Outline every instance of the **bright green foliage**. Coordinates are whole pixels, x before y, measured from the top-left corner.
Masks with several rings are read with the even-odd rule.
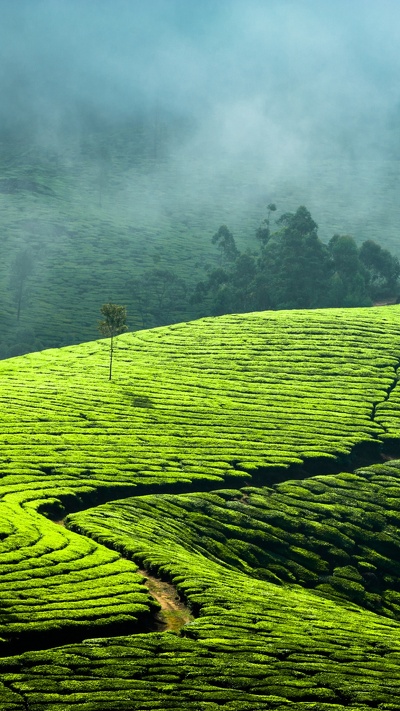
[[[108,344],[103,341],[21,357],[0,363],[0,633],[3,655],[84,638],[84,643],[2,659],[0,666],[0,703],[6,708],[44,710],[195,709],[282,709],[337,711],[378,707],[382,711],[400,707],[399,558],[400,473],[396,462],[339,474],[320,474],[348,464],[356,451],[377,455],[384,442],[391,447],[400,429],[396,370],[400,359],[400,321],[397,307],[369,309],[260,313],[222,317],[119,336],[119,381],[110,383],[100,377]],[[158,609],[135,572],[137,564],[174,584],[197,618],[176,634],[130,634],[153,626],[152,612]],[[69,530],[45,518],[61,519],[66,511],[94,507],[68,518]]]
[[[138,620],[149,616],[153,602],[149,597],[141,579],[135,572],[136,566],[120,557],[118,553],[113,552],[82,536],[78,536],[30,510],[25,496],[25,508],[21,509],[16,503],[8,503],[5,495],[0,508],[1,543],[0,552],[0,635],[3,639],[3,647],[8,650],[40,645],[44,640],[47,645],[51,639],[55,645],[66,635],[84,637],[88,625],[103,628],[112,632],[114,626],[136,629]]]
[[[377,404],[376,411],[376,421],[379,423],[383,430],[381,437],[394,451],[399,452],[400,424],[400,389],[398,386],[398,375],[397,373],[396,380],[388,398],[382,402]]]
[[[357,444],[375,443],[387,434],[372,417],[375,403],[383,403],[396,378],[395,370],[400,346],[400,326],[397,306],[384,309],[260,313],[211,319],[119,336],[118,380],[110,386],[101,375],[109,343],[102,341],[32,354],[2,362],[0,372],[0,458],[3,474],[14,478],[2,481],[7,491],[20,489],[23,497],[28,484],[39,487],[63,483],[67,487],[96,489],[100,486],[177,483],[183,486],[199,479],[218,482],[245,477],[248,472],[259,471],[264,483],[290,466],[311,458],[317,467],[349,454]]]
[[[103,506],[69,517],[68,521],[73,528],[120,549],[136,560],[172,576],[187,576],[195,559],[207,558],[203,564],[209,575],[213,564],[244,573],[252,578],[269,581],[279,585],[289,582],[300,585],[334,599],[345,599],[385,616],[400,620],[400,576],[398,566],[400,555],[400,506],[393,503],[400,495],[400,476],[399,461],[360,470],[353,474],[318,476],[298,481],[289,480],[272,488],[245,487],[239,490],[222,490],[204,494],[146,496]],[[180,588],[193,606],[192,581],[179,582]],[[175,541],[176,548],[171,556],[171,541]],[[169,554],[175,565],[168,564]],[[130,531],[135,531],[133,541],[130,537]]]
[[[380,709],[397,709],[400,704],[400,623],[361,609],[343,594],[308,589],[310,580],[301,578],[293,584],[263,580],[261,573],[270,570],[279,552],[283,570],[326,572],[349,583],[367,579],[368,556],[356,555],[362,548],[350,535],[368,536],[380,515],[380,533],[391,530],[394,514],[388,510],[387,488],[400,495],[400,465],[395,463],[360,470],[354,475],[320,476],[261,489],[222,490],[209,493],[137,497],[108,504],[69,517],[70,525],[140,561],[166,579],[172,580],[199,618],[184,627],[180,636],[155,634],[92,640],[58,650],[32,653],[0,663],[1,676],[36,709],[56,709],[61,702],[69,708],[141,709],[188,708],[217,708],[219,703],[230,709],[286,709],[288,702],[295,710],[320,709],[334,711],[369,709],[379,704]],[[330,550],[335,546],[351,561],[335,569]],[[355,525],[344,516],[349,500],[355,505]],[[375,573],[384,581],[385,566],[375,565]]]

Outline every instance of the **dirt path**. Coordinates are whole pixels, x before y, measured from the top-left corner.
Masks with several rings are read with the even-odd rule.
[[[163,631],[168,630],[177,631],[186,624],[194,619],[189,610],[179,598],[175,589],[172,585],[157,578],[151,575],[146,570],[140,569],[137,572],[146,578],[146,585],[150,593],[157,601],[161,606],[161,610],[158,614],[158,630]]]
[[[165,630],[178,631],[186,624],[194,619],[186,605],[181,601],[174,586],[151,575],[145,569],[139,569],[136,571],[146,579],[146,586],[152,596],[161,606],[161,610],[156,616],[156,626],[158,631],[167,631]],[[61,526],[65,527],[65,519],[54,520],[54,523]]]

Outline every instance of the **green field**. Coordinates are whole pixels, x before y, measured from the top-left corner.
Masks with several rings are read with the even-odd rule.
[[[108,341],[102,340],[24,355],[0,363],[0,651],[0,707],[6,711],[190,709],[332,711],[400,708],[400,462],[393,458],[399,453],[400,410],[397,375],[400,358],[400,306],[359,309],[265,312],[206,319],[118,336],[112,381],[108,380]],[[172,627],[157,594],[177,594],[188,611]]]

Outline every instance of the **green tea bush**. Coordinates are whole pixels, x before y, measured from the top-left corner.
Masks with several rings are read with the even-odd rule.
[[[205,708],[323,708],[358,707],[400,702],[399,645],[399,467],[393,462],[342,474],[333,472],[361,454],[375,457],[397,429],[397,370],[400,348],[398,308],[260,313],[209,319],[118,337],[113,382],[106,381],[107,344],[102,341],[3,361],[0,370],[0,634],[3,655],[50,643],[55,649],[0,659],[4,703],[46,711],[57,708],[132,709],[199,708],[199,698]],[[136,572],[136,564],[173,583],[181,598],[198,617],[177,633],[119,634],[151,629],[158,606]],[[49,520],[89,506],[94,508],[67,516],[67,528]]]

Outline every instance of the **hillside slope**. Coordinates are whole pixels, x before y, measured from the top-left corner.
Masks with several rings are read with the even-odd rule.
[[[397,160],[353,162],[348,158],[311,157],[296,176],[270,173],[271,167],[258,160],[218,155],[185,142],[190,132],[179,120],[163,117],[163,138],[155,134],[154,120],[149,115],[124,125],[92,127],[64,137],[64,145],[38,145],[27,134],[0,135],[0,200],[3,258],[0,268],[0,291],[2,300],[0,358],[50,347],[57,347],[96,338],[100,306],[108,300],[127,305],[131,330],[143,327],[138,302],[128,283],[153,267],[173,271],[191,287],[204,277],[204,265],[215,265],[216,253],[210,239],[222,223],[229,225],[241,249],[253,248],[255,231],[266,216],[266,205],[273,200],[281,212],[295,210],[301,204],[306,205],[319,225],[321,238],[326,242],[336,233],[353,234],[358,243],[371,238],[398,255]],[[17,316],[18,287],[14,261],[28,250],[33,266],[24,283],[19,320]],[[195,308],[176,306],[172,320],[184,320],[199,315]],[[371,201],[371,175],[375,183]]]
[[[122,335],[117,340],[113,381],[108,380],[108,342],[104,340],[22,356],[0,363],[1,461],[0,538],[0,634],[3,659],[0,665],[0,702],[5,710],[112,709],[203,708],[250,709],[345,709],[400,709],[400,594],[399,561],[400,463],[382,460],[398,452],[400,411],[397,378],[400,355],[399,306],[370,309],[270,312],[226,316]],[[175,634],[154,632],[159,608],[137,566],[173,584],[196,618]]]

